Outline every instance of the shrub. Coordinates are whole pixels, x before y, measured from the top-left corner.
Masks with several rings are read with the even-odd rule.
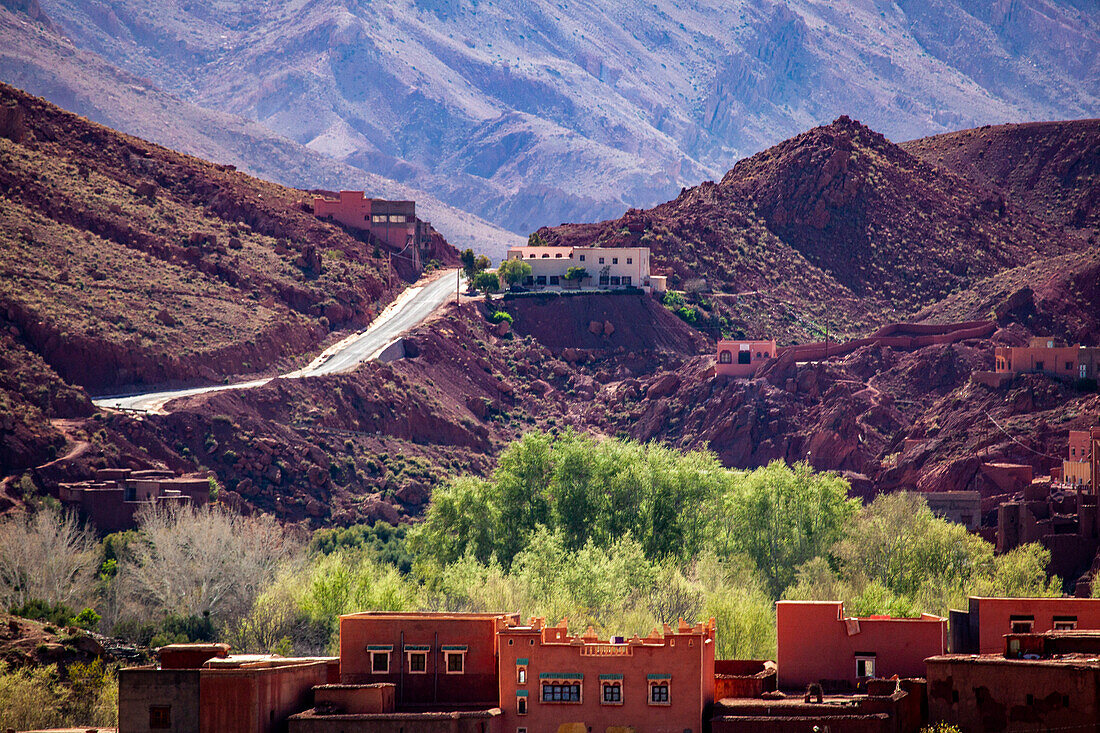
[[[510,324],[514,322],[513,316],[509,313],[505,311],[495,311],[489,315],[489,321],[495,324],[504,321]]]

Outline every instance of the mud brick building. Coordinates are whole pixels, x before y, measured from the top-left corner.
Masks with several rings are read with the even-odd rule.
[[[995,372],[1005,374],[1016,374],[1024,372],[1037,372],[1067,379],[1096,379],[1100,368],[1100,347],[1070,346],[1064,342],[1050,337],[1033,337],[1027,346],[1019,347],[996,347],[995,352]]]
[[[924,613],[918,618],[893,618],[889,616],[845,617],[842,602],[780,601],[776,603],[778,684],[782,689],[804,689],[815,682],[827,690],[854,690],[869,679],[897,677],[918,678],[924,675],[925,658],[945,653],[947,646],[947,619]]]
[[[969,597],[967,611],[956,610],[950,611],[950,649],[952,653],[994,654],[1002,650],[1005,635],[1084,630],[1100,631],[1100,599],[1084,598],[1007,598]]]
[[[65,505],[75,509],[100,532],[107,533],[134,528],[136,512],[145,506],[203,506],[209,502],[210,490],[208,476],[204,474],[177,476],[170,471],[150,470],[133,470],[126,468],[99,469],[93,481],[59,484],[57,498]]]
[[[606,730],[619,727],[642,733],[701,731],[704,717],[714,700],[715,682],[714,621],[690,625],[681,620],[674,628],[667,625],[643,638],[600,640],[591,628],[582,636],[570,635],[564,622],[550,627],[541,619],[533,619],[525,624],[507,623],[500,630],[500,684],[499,697],[505,731],[555,731],[563,724],[575,724],[577,729]]]
[[[158,665],[123,669],[119,671],[119,733],[274,733],[285,730],[287,717],[310,703],[313,688],[336,679],[340,662],[335,658],[283,658],[273,655],[231,655],[226,644],[183,644],[166,646],[158,651]]]
[[[1002,637],[1002,651],[998,653],[940,655],[927,660],[928,709],[930,720],[942,720],[958,726],[966,733],[993,731],[1096,731],[1100,717],[1100,633],[1084,631],[1059,631],[1042,634],[1009,634]]]
[[[663,292],[666,288],[666,278],[662,276],[652,276],[650,270],[650,250],[646,247],[625,247],[613,248],[558,246],[523,246],[510,248],[507,253],[507,260],[521,260],[531,267],[531,275],[526,278],[524,284],[530,287],[594,287],[605,288],[638,287],[648,291]],[[571,282],[565,280],[566,272],[573,267],[584,269],[588,275],[583,280]]]
[[[777,346],[775,340],[719,340],[717,344],[717,360],[715,368],[715,374],[739,378],[750,378],[755,375],[756,371],[769,360],[777,357]]]

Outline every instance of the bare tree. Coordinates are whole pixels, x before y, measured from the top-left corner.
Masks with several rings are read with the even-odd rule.
[[[136,544],[120,568],[119,575],[125,578],[136,599],[150,610],[186,615],[197,615],[208,612],[217,623],[230,624],[247,614],[257,596],[272,580],[281,565],[301,549],[302,539],[282,528],[270,515],[244,517],[223,508],[177,509],[148,508],[139,512],[138,519],[143,541]]]
[[[44,509],[31,514],[14,515],[0,520],[0,600],[6,608],[23,605],[33,599],[78,609],[87,602],[92,592],[96,559],[94,537],[77,522],[73,514],[50,509]]]

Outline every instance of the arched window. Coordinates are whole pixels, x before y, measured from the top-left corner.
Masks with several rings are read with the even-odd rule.
[[[727,364],[732,363],[732,353],[728,350],[722,350],[719,355],[719,362],[723,364]]]

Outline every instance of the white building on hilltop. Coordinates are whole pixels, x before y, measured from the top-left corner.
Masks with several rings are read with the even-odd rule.
[[[543,287],[610,288],[638,287],[648,291],[664,292],[666,288],[666,277],[650,275],[650,252],[648,247],[634,247],[612,248],[555,246],[522,246],[509,249],[507,255],[508,260],[522,260],[531,266],[531,275],[526,278],[525,285],[538,288]],[[587,274],[580,282],[566,280],[565,275],[570,268],[582,268]]]

